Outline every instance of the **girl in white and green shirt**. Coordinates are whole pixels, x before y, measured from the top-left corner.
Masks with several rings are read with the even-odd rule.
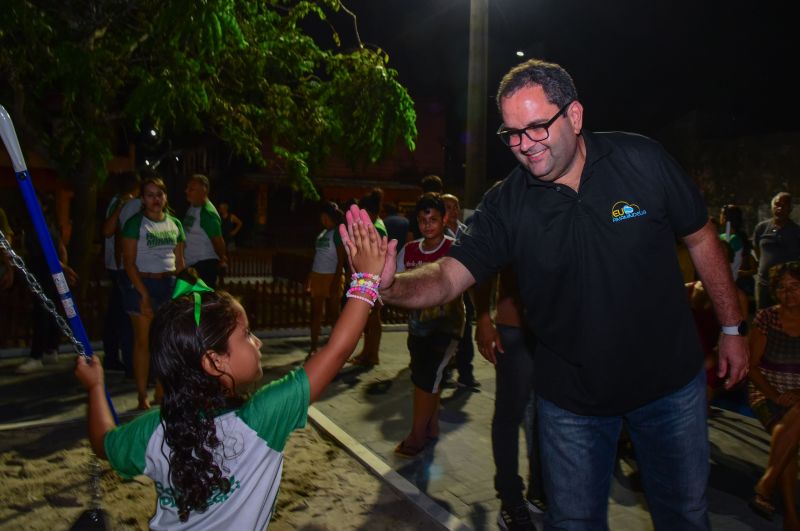
[[[137,389],[139,409],[148,409],[150,405],[147,395],[147,384],[150,362],[148,343],[148,333],[155,310],[169,299],[174,285],[174,275],[185,268],[183,252],[185,237],[180,221],[168,213],[166,187],[160,178],[152,177],[142,181],[141,192],[142,209],[125,222],[122,231],[122,252],[124,269],[128,278],[123,287],[123,299],[126,311],[130,316],[134,331],[133,370]],[[161,394],[160,386],[157,385],[155,400],[159,401]]]

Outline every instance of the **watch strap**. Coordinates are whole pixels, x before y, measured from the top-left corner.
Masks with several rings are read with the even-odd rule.
[[[722,326],[721,329],[722,333],[726,335],[737,335],[735,336],[741,335],[739,332],[739,327],[738,325],[734,325],[732,326]]]

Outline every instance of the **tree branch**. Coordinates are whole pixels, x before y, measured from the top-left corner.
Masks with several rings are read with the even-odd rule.
[[[363,47],[363,46],[358,29],[357,22],[357,18],[356,14],[347,8],[341,0],[339,3],[342,9],[342,10],[352,17],[354,30],[359,47]]]

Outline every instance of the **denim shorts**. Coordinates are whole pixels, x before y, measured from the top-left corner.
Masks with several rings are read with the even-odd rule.
[[[161,279],[145,278],[141,279],[149,294],[152,308],[154,312],[162,305],[171,299],[175,281],[175,277],[169,276]],[[126,274],[122,280],[121,285],[123,292],[123,303],[126,313],[133,315],[140,315],[141,296]]]

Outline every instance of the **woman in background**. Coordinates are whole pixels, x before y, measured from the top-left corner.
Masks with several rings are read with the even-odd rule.
[[[338,231],[338,226],[344,222],[344,215],[335,202],[323,202],[320,219],[323,229],[315,239],[315,252],[312,267],[307,283],[307,290],[311,296],[311,315],[310,336],[311,342],[308,356],[312,355],[317,351],[322,320],[322,313],[324,308],[327,322],[333,325],[338,318],[344,283],[343,272],[345,253]]]
[[[141,211],[126,221],[122,230],[122,252],[124,268],[128,278],[123,287],[123,300],[126,311],[130,316],[134,332],[133,369],[138,397],[138,408],[143,410],[151,408],[147,395],[147,386],[150,366],[149,331],[154,312],[171,297],[176,273],[185,268],[183,251],[185,236],[181,222],[169,213],[166,186],[160,177],[150,177],[143,180],[141,186]],[[162,394],[160,386],[156,385],[155,402],[159,402]]]
[[[771,500],[775,487],[781,490],[784,509],[784,529],[800,530],[800,522],[795,504],[795,491],[798,474],[798,444],[800,440],[800,260],[772,266],[769,273],[770,288],[778,304],[759,311],[753,321],[754,329],[750,337],[751,366],[750,377],[750,406],[771,436],[768,464],[764,473],[754,488],[755,494],[750,503],[754,511],[770,519],[775,509]]]

